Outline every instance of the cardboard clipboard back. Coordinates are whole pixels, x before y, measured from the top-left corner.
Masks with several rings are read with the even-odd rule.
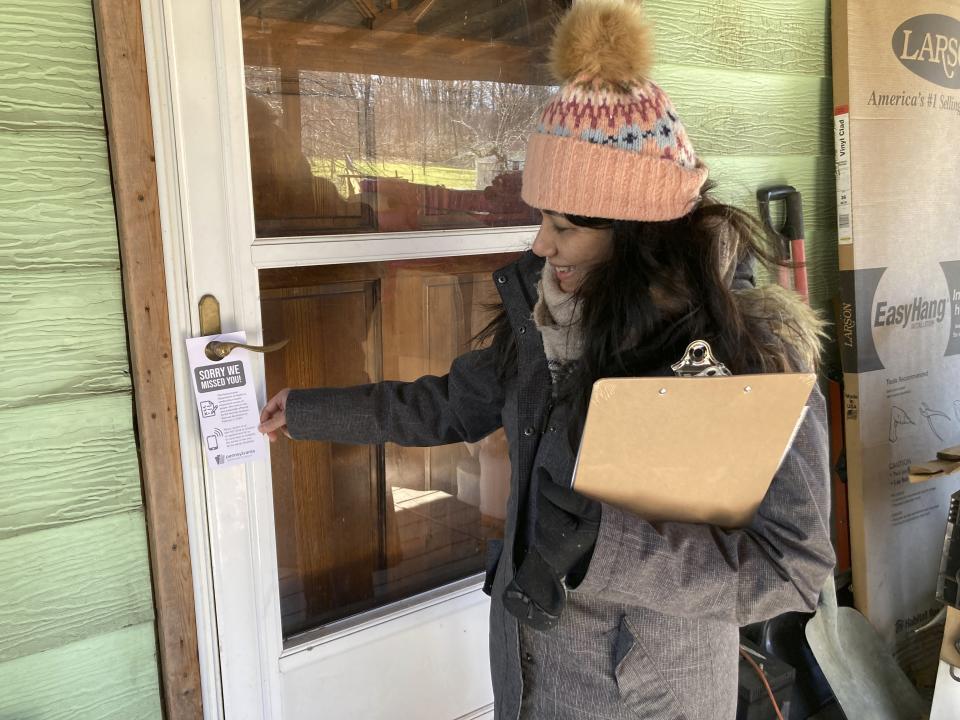
[[[598,380],[594,385],[574,474],[574,489],[581,494],[622,508],[652,522],[674,521],[712,524],[731,529],[749,524],[785,456],[804,417],[808,398],[816,382],[815,374],[789,373],[701,378],[615,378]]]

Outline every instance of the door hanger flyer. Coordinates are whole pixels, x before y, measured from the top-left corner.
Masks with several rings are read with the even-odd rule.
[[[264,438],[258,431],[259,413],[253,383],[248,351],[242,348],[233,349],[223,360],[211,360],[204,351],[210,341],[246,343],[246,332],[230,333],[186,339],[186,345],[203,444],[209,468],[215,469],[265,458]]]

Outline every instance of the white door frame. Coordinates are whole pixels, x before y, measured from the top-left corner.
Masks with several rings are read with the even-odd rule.
[[[220,299],[223,330],[247,330],[249,342],[261,341],[257,276],[249,268],[316,263],[320,246],[325,264],[512,251],[530,246],[536,230],[529,228],[340,236],[235,242],[255,237],[247,142],[240,18],[237,0],[141,0],[151,101],[174,366],[177,379],[176,396],[196,609],[204,713],[207,718],[281,718],[281,663],[294,672],[307,661],[303,649],[330,651],[328,634],[305,645],[284,649],[281,631],[269,462],[260,462],[218,471],[206,477],[183,340],[199,333],[196,301],[208,292]],[[390,621],[394,629],[419,612],[454,612],[481,602],[476,583],[460,582],[419,604],[403,603],[336,634],[352,637]],[[225,272],[197,265],[194,251],[200,242],[220,244]],[[221,182],[191,182],[199,166],[218,172]],[[214,587],[241,588],[228,603],[215,604]],[[263,362],[254,362],[258,398],[264,402]]]

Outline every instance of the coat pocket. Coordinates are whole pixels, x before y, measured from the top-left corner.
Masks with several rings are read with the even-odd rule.
[[[629,626],[626,617],[622,617],[614,650],[615,676],[621,700],[627,708],[644,720],[689,720],[682,709],[676,696]]]

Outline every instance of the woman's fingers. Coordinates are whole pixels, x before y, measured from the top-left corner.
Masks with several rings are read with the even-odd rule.
[[[266,434],[271,442],[277,440],[277,432],[281,431],[289,437],[285,429],[286,425],[286,418],[285,413],[287,397],[289,393],[289,388],[285,388],[270,399],[264,407],[260,415],[260,424],[257,429],[262,433]]]
[[[285,394],[283,390],[272,397],[263,408],[260,415],[260,422],[262,423],[269,418],[279,410],[285,410]]]
[[[270,434],[282,428],[286,425],[285,411],[280,410],[261,422],[258,428],[260,432]]]

